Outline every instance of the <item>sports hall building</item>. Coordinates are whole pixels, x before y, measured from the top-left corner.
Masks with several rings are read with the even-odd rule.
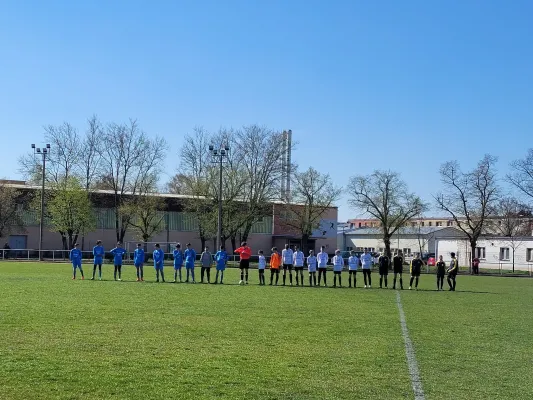
[[[194,216],[184,211],[184,203],[188,196],[172,194],[159,194],[164,200],[165,207],[161,212],[163,217],[164,225],[162,231],[152,237],[150,242],[179,242],[183,244],[190,242],[195,249],[200,250],[201,242],[198,232],[198,225]],[[271,247],[276,246],[280,249],[286,242],[292,245],[301,244],[301,234],[287,223],[287,205],[281,202],[271,204],[271,213],[263,218],[254,225],[252,231],[247,240],[254,253],[262,248],[267,255]],[[78,237],[78,243],[83,246],[83,250],[91,250],[97,240],[102,240],[106,249],[112,248],[116,243],[115,218],[113,207],[113,192],[105,190],[95,190],[91,194],[96,222],[96,229]],[[39,249],[39,224],[38,211],[29,209],[22,203],[32,196],[40,196],[41,188],[20,182],[9,181],[5,184],[17,189],[22,193],[20,208],[25,225],[23,232],[14,232],[8,237],[1,238],[1,247],[7,242],[12,249]],[[309,248],[316,250],[325,245],[329,252],[334,252],[336,246],[337,224],[337,217],[338,211],[335,206],[326,210],[322,217],[320,224],[309,239]],[[63,248],[61,235],[57,232],[53,232],[45,224],[43,235],[43,250],[59,250]],[[138,241],[139,237],[133,229],[129,227],[124,239],[124,243]],[[230,250],[232,245],[228,239],[225,246]],[[208,245],[213,249],[213,242],[209,241]],[[241,237],[237,236],[237,243],[241,242]],[[297,204],[289,207],[299,207]]]

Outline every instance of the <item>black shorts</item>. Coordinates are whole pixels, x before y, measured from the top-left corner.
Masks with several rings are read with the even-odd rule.
[[[342,271],[334,271],[335,276],[336,275],[340,275]]]
[[[388,267],[386,266],[380,266],[379,269],[379,274],[382,275],[388,275]]]
[[[250,260],[248,259],[241,259],[240,261],[239,268],[242,269],[247,269],[249,268]]]
[[[444,272],[437,272],[437,278],[444,278],[445,274]]]
[[[411,276],[418,277],[420,276],[421,272],[421,268],[413,268],[411,274]]]
[[[357,270],[349,270],[349,274],[351,275],[352,274],[356,274],[357,272]]]
[[[293,270],[298,271],[303,271],[304,267],[302,266],[297,266],[293,268],[295,269]]]
[[[457,275],[456,273],[449,273],[448,276],[450,278],[455,279]]]
[[[396,273],[403,273],[403,266],[394,266],[393,272]]]
[[[286,270],[292,271],[293,267],[293,264],[283,264],[283,268],[284,272]]]

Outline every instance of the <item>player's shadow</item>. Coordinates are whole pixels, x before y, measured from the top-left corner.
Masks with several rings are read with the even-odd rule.
[[[462,290],[455,290],[455,292],[462,293],[484,294],[497,294],[499,293],[483,291]],[[428,292],[433,293],[437,293],[441,292],[434,289],[420,289],[416,290],[410,290],[413,291]],[[450,290],[446,289],[445,289],[441,291],[444,292],[450,292]],[[404,289],[403,292],[409,292],[409,290]]]

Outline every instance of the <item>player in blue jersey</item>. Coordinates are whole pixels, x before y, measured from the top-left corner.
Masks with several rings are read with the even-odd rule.
[[[220,250],[215,254],[216,270],[215,284],[219,283],[218,282],[219,272],[220,274],[220,284],[223,284],[224,273],[228,259],[228,255],[226,251],[224,246],[220,246]]]
[[[117,278],[117,271],[118,273],[118,281],[121,281],[121,270],[123,261],[123,257],[126,252],[126,251],[122,246],[121,242],[117,242],[117,243],[116,247],[109,251],[114,257],[114,279],[116,282]]]
[[[182,269],[184,258],[183,252],[182,252],[180,243],[177,243],[174,252],[173,250],[174,266],[174,281],[172,282],[176,283],[177,281],[178,275],[179,273],[179,281],[181,284],[182,280]]]
[[[195,281],[194,270],[194,266],[196,259],[196,254],[195,250],[191,248],[191,244],[187,243],[185,252],[184,253],[185,265],[187,273],[186,280],[187,284],[189,282],[189,278],[190,274],[192,278],[192,283],[196,283]]]
[[[91,280],[95,279],[96,268],[98,267],[99,273],[99,280],[103,279],[102,278],[102,266],[105,253],[104,248],[101,244],[101,240],[97,240],[96,245],[93,249],[94,263],[93,271]]]
[[[159,244],[155,244],[155,249],[153,253],[154,265],[154,267],[156,271],[156,282],[159,282],[159,276],[161,276],[162,283],[163,282],[165,282],[163,269],[164,267],[164,253]]]
[[[136,281],[144,281],[143,274],[143,267],[145,260],[145,253],[141,243],[139,243],[138,245],[137,243],[137,248],[134,252],[134,264],[136,268],[137,277]]]
[[[78,248],[78,244],[76,243],[70,253],[69,257],[72,263],[73,269],[73,280],[76,279],[76,270],[79,269],[82,277],[82,280],[84,280],[84,275],[81,263],[82,258],[82,254],[80,250]]]

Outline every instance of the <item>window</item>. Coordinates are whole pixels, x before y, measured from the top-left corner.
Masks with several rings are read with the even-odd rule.
[[[349,246],[345,249],[348,251],[352,251],[353,249],[354,248]]]
[[[360,229],[362,226],[362,224],[361,223],[358,224],[359,226]]]
[[[411,254],[411,249],[409,248],[403,248],[403,253],[404,255],[408,255]]]
[[[417,223],[415,222],[411,222],[411,226],[414,227],[416,227]]]
[[[508,260],[510,259],[509,254],[509,248],[507,247],[501,247],[500,250],[500,260]]]
[[[425,223],[423,220],[421,223],[422,228],[424,225],[425,227]]]
[[[479,259],[484,259],[486,258],[485,253],[486,255],[485,248],[486,247],[476,247],[475,252],[475,257]]]
[[[432,221],[428,222],[428,226],[432,226],[432,222],[430,222]]]
[[[437,221],[436,224],[437,227],[442,227],[443,225],[442,221]]]
[[[529,262],[533,262],[533,248],[528,248],[526,251],[526,260]]]

